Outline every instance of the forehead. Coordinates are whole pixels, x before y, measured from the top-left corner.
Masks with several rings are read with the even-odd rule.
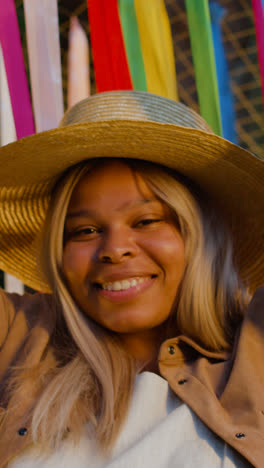
[[[136,170],[132,169],[122,161],[109,161],[97,166],[85,174],[76,185],[71,198],[69,206],[69,212],[78,205],[99,205],[104,204],[111,207],[111,204],[114,203],[118,206],[122,207],[134,200],[157,200],[156,196],[140,174]]]

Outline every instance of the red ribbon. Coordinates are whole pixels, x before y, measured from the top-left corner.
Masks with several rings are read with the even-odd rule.
[[[118,4],[118,0],[87,0],[91,39],[91,43],[92,49],[96,83],[98,92],[117,90],[126,90],[133,89],[128,63],[126,55],[119,15]]]

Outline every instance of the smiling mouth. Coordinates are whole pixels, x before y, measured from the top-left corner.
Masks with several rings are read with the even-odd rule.
[[[123,291],[137,286],[138,285],[148,281],[154,278],[158,275],[148,275],[150,276],[140,277],[134,277],[116,281],[110,282],[98,283],[94,283],[94,285],[97,289],[109,291]]]

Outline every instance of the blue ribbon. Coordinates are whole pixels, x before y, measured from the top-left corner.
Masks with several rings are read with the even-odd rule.
[[[237,144],[237,135],[235,127],[235,122],[236,120],[234,106],[234,98],[231,87],[227,61],[225,54],[222,38],[221,25],[221,21],[225,13],[225,9],[216,2],[210,2],[209,7],[210,7],[211,23],[215,57],[220,105],[222,129],[222,136],[232,142]],[[263,4],[264,0],[262,0]]]

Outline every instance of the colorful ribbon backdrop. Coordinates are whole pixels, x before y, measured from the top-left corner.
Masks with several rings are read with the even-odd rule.
[[[12,142],[16,140],[16,132],[9,91],[6,73],[2,52],[1,45],[0,47],[0,146],[2,146]]]
[[[31,84],[34,113],[37,131],[42,131],[57,127],[64,111],[63,106],[63,100],[61,70],[61,65],[59,35],[58,17],[57,0],[24,0],[24,6],[26,25],[27,42],[30,70]]]
[[[264,0],[252,0],[252,3],[255,21],[256,35],[258,55],[259,66],[260,70],[261,82],[262,90],[263,108],[264,106]]]
[[[0,145],[5,145],[12,142],[16,140],[16,132],[12,109],[6,74],[4,62],[2,52],[1,45],[0,47],[0,140],[1,138]],[[24,287],[22,283],[16,278],[9,274],[5,273],[3,276],[4,284],[1,284],[1,287],[5,287],[6,290],[10,292],[15,292],[21,294],[24,292]]]
[[[130,89],[145,90],[174,99],[178,99],[174,55],[169,20],[163,0],[156,1],[150,0],[87,0],[89,20],[91,31],[91,39],[97,88],[98,92],[117,89]]]
[[[198,96],[201,115],[208,123],[216,134],[222,135],[222,130],[218,89],[216,68],[214,56],[214,52],[208,0],[186,0],[186,5],[193,60],[194,64]]]
[[[123,37],[128,61],[132,80],[133,84],[133,89],[143,91],[147,91],[147,86],[145,70],[141,47],[140,37],[138,27],[136,12],[135,7],[134,0],[119,0],[118,3],[119,7],[119,11],[122,28]]]
[[[143,0],[134,0],[136,14],[144,64],[148,91],[157,94],[173,99],[178,100],[176,78],[176,69],[173,50],[173,46],[169,20],[165,6],[163,1]]]
[[[132,89],[132,82],[127,60],[119,16],[117,0],[87,0],[89,21],[91,33],[91,42],[93,53],[94,66],[97,89],[98,92],[113,90],[119,90]]]
[[[236,144],[237,142],[237,138],[235,120],[234,97],[232,92],[228,70],[228,65],[224,49],[223,40],[221,30],[221,22],[225,12],[224,8],[216,2],[210,2],[210,9],[212,32],[213,41],[218,85],[220,105],[222,129],[222,136]]]
[[[68,107],[72,107],[74,104],[90,95],[90,86],[89,63],[89,46],[87,37],[77,18],[78,17],[72,17],[70,21],[69,43],[68,54],[68,76],[67,99]]]
[[[163,0],[87,0],[93,51],[95,73],[98,91],[117,89],[136,89],[145,90],[175,99],[177,99],[177,85],[172,40],[167,12]],[[211,2],[211,24],[208,0],[186,0],[186,4],[197,87],[201,113],[217,134],[221,134],[232,141],[236,141],[233,97],[229,82],[227,65],[221,35],[221,7],[215,2]],[[63,112],[58,23],[57,0],[24,0],[32,92],[37,129],[44,130],[56,126]],[[0,36],[17,134],[18,138],[34,133],[34,125],[18,27],[14,0],[6,0],[0,3]],[[264,0],[252,0],[255,19],[259,61],[264,104]],[[73,70],[73,66],[68,69]]]
[[[0,3],[0,41],[2,48],[10,96],[16,129],[17,139],[34,133],[35,131],[29,91],[27,81],[24,63],[23,54],[20,37],[15,5],[14,0],[2,0]]]

